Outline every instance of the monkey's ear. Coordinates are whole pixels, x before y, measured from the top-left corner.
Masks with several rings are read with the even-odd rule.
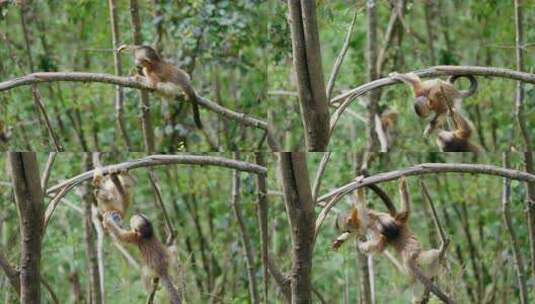
[[[409,213],[406,211],[402,212],[401,212],[396,215],[395,218],[396,221],[401,223],[405,223],[407,222],[409,217]]]

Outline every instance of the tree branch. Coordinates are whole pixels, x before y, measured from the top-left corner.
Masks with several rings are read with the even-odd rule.
[[[133,77],[121,77],[103,73],[71,72],[37,72],[21,77],[5,81],[0,83],[0,91],[5,91],[19,86],[30,85],[38,83],[44,83],[61,81],[84,82],[95,82],[118,85],[123,87],[127,87],[145,90],[156,91],[165,94],[171,93],[160,85],[156,89],[152,87],[143,79],[138,81]],[[199,105],[204,107],[220,115],[229,119],[235,120],[240,123],[252,127],[267,130],[267,122],[248,116],[244,113],[237,112],[223,107],[203,97],[199,96],[198,101]]]
[[[452,163],[442,164],[444,163],[423,163],[415,166],[378,174],[366,177],[358,181],[353,181],[322,196],[318,200],[318,202],[330,200],[332,197],[337,196],[336,201],[343,197],[344,195],[361,187],[394,180],[404,175],[406,176],[453,172],[462,173],[468,173],[483,174],[499,176],[522,181],[535,181],[535,175],[516,170],[503,168],[491,165]]]
[[[219,166],[244,171],[255,174],[266,175],[268,170],[264,167],[242,161],[238,161],[221,157],[193,155],[152,155],[140,159],[132,160],[117,164],[103,167],[101,168],[103,175],[110,173],[110,170],[129,170],[137,168],[176,164],[209,166]],[[56,192],[69,185],[75,186],[93,177],[94,170],[90,170],[71,178],[47,189],[46,193],[49,194]]]

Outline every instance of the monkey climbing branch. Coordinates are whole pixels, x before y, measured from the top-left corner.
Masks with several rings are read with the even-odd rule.
[[[133,77],[121,77],[103,73],[71,72],[39,72],[16,78],[0,82],[0,92],[8,90],[16,87],[41,83],[65,81],[80,82],[95,82],[111,84],[139,89],[155,91],[145,80],[137,80]],[[229,119],[235,120],[242,124],[268,131],[267,130],[268,127],[267,122],[248,116],[247,114],[234,111],[221,106],[203,97],[199,96],[198,101],[199,105],[220,115]],[[163,88],[155,89],[164,93],[169,93]]]

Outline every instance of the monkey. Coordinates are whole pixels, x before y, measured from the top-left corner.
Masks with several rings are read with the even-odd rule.
[[[127,243],[131,243],[137,245],[140,251],[144,263],[159,280],[167,291],[171,304],[180,304],[181,300],[178,291],[173,284],[169,274],[169,254],[164,246],[156,237],[151,223],[148,218],[141,214],[135,214],[130,219],[130,230],[124,230],[116,223],[112,215],[108,213],[104,218],[104,226],[120,240]]]
[[[126,50],[133,50],[135,63],[138,70],[147,80],[150,86],[156,88],[159,82],[160,83],[172,84],[174,86],[178,86],[185,94],[188,100],[192,105],[194,121],[198,129],[204,129],[200,117],[198,96],[191,83],[189,75],[183,70],[164,60],[151,46],[145,45],[122,45],[116,50],[119,52]]]
[[[446,114],[450,113],[453,108],[460,112],[461,106],[461,101],[466,98],[474,94],[478,87],[478,83],[474,76],[470,75],[456,75],[452,76],[446,81],[439,79],[434,79],[423,81],[414,73],[400,74],[395,72],[388,74],[392,78],[401,81],[411,86],[415,96],[414,109],[416,113],[420,118],[427,118],[431,112],[435,113],[433,117],[424,130],[424,138],[433,132],[436,127],[440,127],[444,122]],[[469,89],[465,91],[460,91],[455,88],[453,84],[459,77],[465,77],[469,79],[470,83]]]
[[[399,114],[397,111],[390,109],[386,109],[380,113],[380,122],[384,136],[385,143],[383,144],[388,148],[390,148],[394,142],[397,136],[396,127],[397,122]],[[380,141],[382,140],[380,137]]]
[[[445,242],[443,242],[439,249],[423,250],[416,236],[411,230],[408,224],[411,211],[411,205],[406,178],[401,176],[399,189],[403,209],[394,216],[387,213],[366,209],[364,195],[364,189],[360,188],[356,191],[357,207],[352,209],[350,213],[338,219],[337,224],[343,232],[332,244],[332,248],[336,250],[351,236],[356,236],[359,250],[364,253],[370,255],[383,253],[386,247],[390,246],[398,253],[401,258],[404,271],[409,275],[412,292],[412,303],[419,303],[423,298],[425,291],[424,287],[428,288],[445,302],[452,302],[433,284],[432,279],[439,273],[441,254]],[[368,240],[362,240],[365,236]]]
[[[454,121],[455,129],[454,131],[440,130],[437,135],[437,144],[442,152],[470,152],[477,153],[480,151],[479,147],[469,141],[472,133],[472,127],[469,121],[465,119],[462,115],[457,112],[454,108],[452,111],[452,117]]]
[[[108,175],[104,176],[101,167],[96,167],[94,171],[93,178],[94,194],[97,201],[97,206],[100,214],[103,216],[108,213],[112,213],[114,217],[120,216],[120,219],[124,218],[127,210],[133,199],[133,188],[135,185],[135,181],[131,175],[127,171],[115,172],[110,172]]]

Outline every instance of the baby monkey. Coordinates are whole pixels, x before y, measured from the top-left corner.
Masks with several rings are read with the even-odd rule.
[[[454,110],[460,111],[461,107],[461,101],[466,98],[474,94],[477,89],[478,83],[474,76],[470,75],[456,75],[451,77],[446,81],[439,79],[434,79],[422,81],[419,76],[414,73],[401,74],[394,72],[388,75],[393,78],[411,86],[415,96],[414,109],[417,115],[422,118],[428,117],[431,112],[435,113],[432,119],[426,127],[424,134],[425,137],[432,133],[435,128],[439,127],[443,124],[447,114]],[[453,84],[459,77],[466,77],[470,82],[470,86],[468,90],[464,91],[460,91],[455,88]]]
[[[100,214],[104,216],[105,214],[110,213],[115,217],[119,216],[121,220],[125,215],[128,208],[133,198],[133,189],[135,185],[135,181],[131,175],[125,170],[117,172],[111,169],[109,174],[104,176],[101,167],[96,167],[94,171],[93,180],[94,192],[97,202],[97,206]]]
[[[169,256],[167,250],[159,240],[155,236],[152,224],[144,215],[138,214],[132,216],[130,220],[130,230],[124,230],[117,224],[112,215],[108,213],[104,218],[104,226],[120,240],[124,242],[131,243],[137,245],[140,251],[144,263],[159,280],[167,291],[171,304],[180,304],[181,300],[178,291],[173,284],[169,274]]]
[[[189,75],[183,70],[170,63],[166,62],[152,47],[145,45],[123,45],[118,48],[118,52],[125,50],[132,50],[134,54],[135,64],[141,70],[141,74],[146,78],[150,86],[156,88],[159,83],[169,83],[180,88],[185,94],[188,100],[192,105],[194,122],[199,129],[203,128],[200,118],[200,114],[198,104],[198,96],[192,86]]]
[[[400,255],[404,271],[410,276],[412,295],[412,303],[420,303],[424,296],[426,287],[446,303],[453,303],[432,281],[439,271],[440,254],[443,244],[440,249],[423,250],[415,235],[411,230],[408,224],[411,210],[410,204],[410,198],[405,177],[400,177],[400,193],[402,205],[402,210],[394,216],[387,213],[367,209],[364,194],[364,188],[360,188],[356,191],[357,207],[353,209],[349,215],[344,216],[338,221],[338,225],[344,232],[333,242],[332,247],[337,250],[350,236],[356,236],[358,240],[358,247],[363,253],[370,254],[382,253],[386,247],[391,246]],[[367,237],[369,240],[359,240]]]

